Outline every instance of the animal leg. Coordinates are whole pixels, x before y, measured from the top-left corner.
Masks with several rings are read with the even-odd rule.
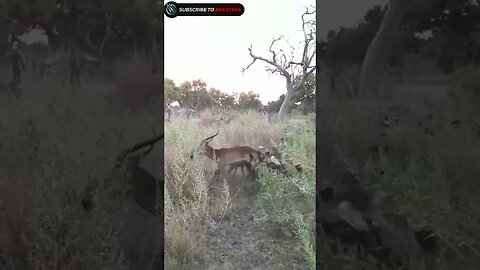
[[[235,167],[231,167],[229,172],[231,173],[233,169],[234,169],[233,173],[235,176],[238,168],[236,165]],[[243,169],[242,167],[242,171],[243,173]]]
[[[245,174],[244,169],[246,165],[247,164],[242,164],[241,168],[242,176],[245,177]]]
[[[239,159],[237,160],[236,160],[226,164],[227,165],[229,166],[229,171],[227,171],[231,174],[236,175],[236,173],[239,167],[240,167],[242,172],[242,176],[245,176],[244,167],[246,167],[248,168],[250,164],[248,160],[244,159]]]
[[[249,164],[248,173],[249,173],[247,178],[248,180],[252,180],[252,181],[256,180],[257,176],[256,178],[256,166],[251,166],[253,165]]]
[[[221,169],[217,168],[214,173],[215,177],[218,178],[220,177],[220,170]]]

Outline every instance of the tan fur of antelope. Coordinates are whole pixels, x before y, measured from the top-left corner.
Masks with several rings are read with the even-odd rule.
[[[263,162],[265,158],[265,154],[259,151],[247,146],[239,146],[227,148],[223,148],[215,149],[208,144],[220,133],[218,128],[217,133],[207,138],[202,141],[200,146],[203,153],[209,158],[217,163],[219,172],[224,172],[227,167],[229,168],[229,173],[241,166],[242,170],[246,167],[250,177],[255,177],[256,173],[256,169],[259,163]]]

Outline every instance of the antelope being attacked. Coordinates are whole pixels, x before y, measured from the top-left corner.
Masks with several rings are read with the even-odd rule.
[[[239,146],[227,148],[223,148],[215,149],[208,144],[219,134],[219,130],[217,127],[217,132],[213,135],[203,140],[200,145],[201,153],[206,155],[209,158],[217,163],[218,169],[220,173],[224,172],[227,167],[229,168],[228,173],[236,172],[236,170],[240,167],[243,173],[245,167],[248,172],[248,176],[255,180],[257,166],[264,161],[266,154],[247,146]],[[193,154],[191,157],[193,158]]]

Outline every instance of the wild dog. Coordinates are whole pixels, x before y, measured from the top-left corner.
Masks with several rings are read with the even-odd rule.
[[[251,161],[253,158],[253,156],[252,155],[250,160],[244,158],[230,162],[225,165],[229,167],[229,168],[228,172],[231,174],[236,174],[238,168],[241,168],[242,176],[245,176],[245,170],[246,168],[249,173],[252,169],[252,166]]]
[[[291,176],[291,170],[286,169],[289,164],[295,171],[300,173],[303,169],[301,165],[295,165],[283,159],[281,154],[277,148],[273,147],[271,151],[265,151],[264,153],[265,157],[261,163],[264,164],[269,168],[275,171],[280,174],[286,175],[287,176]],[[233,161],[227,164],[229,167],[229,173],[236,173],[240,167],[243,175],[246,168],[249,173],[252,169],[252,166],[256,163],[252,162],[253,156],[250,155],[250,159],[242,159]]]
[[[298,164],[294,164],[294,162],[290,160],[285,159],[277,148],[278,147],[273,147],[270,151],[266,151],[265,154],[266,158],[265,156],[264,162],[268,168],[269,168],[277,172],[277,173],[282,174],[286,176],[292,176],[293,173],[298,172],[296,173],[300,173],[304,170],[303,169],[302,165]]]
[[[258,164],[254,161],[254,159],[253,155],[249,154],[249,158],[248,159],[244,158],[237,160],[232,161],[226,164],[229,168],[228,172],[231,174],[236,174],[239,167],[240,169],[241,167],[242,176],[246,177],[245,176],[245,168],[249,174],[248,177],[253,177],[252,173]],[[265,153],[266,157],[267,153]]]
[[[200,147],[202,154],[204,154],[209,158],[217,163],[218,167],[218,172],[222,172],[228,165],[231,169],[234,164],[238,166],[246,167],[249,172],[249,176],[256,177],[256,168],[265,158],[265,154],[259,151],[247,146],[239,146],[227,148],[223,148],[215,149],[208,144],[219,134],[219,130],[217,126],[217,133],[205,139],[201,142]],[[248,162],[251,166],[246,165]]]
[[[301,165],[295,165],[288,162],[284,160],[281,154],[276,147],[273,147],[271,151],[268,150],[264,152],[264,158],[261,163],[266,165],[269,168],[283,175],[290,176],[291,172],[287,169],[287,165],[291,165],[292,169],[298,172],[302,172],[303,169]],[[229,167],[229,173],[237,174],[236,173],[239,167],[240,168],[244,177],[245,175],[244,173],[245,169],[250,173],[255,165],[258,167],[259,163],[257,163],[252,159],[254,158],[251,154],[249,159],[244,158],[230,162],[225,165]]]
[[[282,173],[286,170],[285,166],[284,161],[281,154],[276,147],[273,147],[271,151],[266,151],[265,156],[266,156],[265,160],[265,164],[270,168],[275,170],[280,173]]]

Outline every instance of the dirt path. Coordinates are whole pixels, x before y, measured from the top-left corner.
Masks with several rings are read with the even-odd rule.
[[[297,269],[299,270],[308,269],[303,260],[301,253],[293,247],[297,246],[293,235],[283,235],[283,237],[276,232],[274,227],[262,221],[255,218],[255,199],[258,189],[258,185],[252,187],[244,186],[231,186],[231,195],[238,194],[232,198],[232,208],[229,214],[219,221],[217,228],[207,235],[207,246],[209,249],[208,256],[210,257],[211,265],[210,269],[261,270],[278,269]]]

